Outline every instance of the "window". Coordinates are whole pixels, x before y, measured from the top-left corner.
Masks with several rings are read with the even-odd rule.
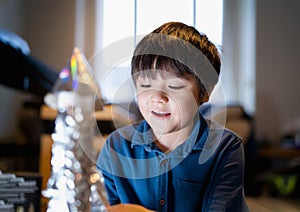
[[[139,38],[148,33],[163,23],[170,21],[180,21],[194,26],[201,32],[205,33],[215,44],[222,45],[222,17],[223,5],[222,0],[191,0],[187,1],[177,0],[153,0],[149,1],[143,0],[103,0],[97,1],[96,10],[97,17],[96,24],[96,47],[98,51],[93,59],[95,63],[94,65],[97,72],[97,76],[100,76],[99,82],[104,98],[109,102],[115,102],[132,101],[129,99],[132,95],[132,88],[129,82],[130,76],[130,62],[134,47]]]

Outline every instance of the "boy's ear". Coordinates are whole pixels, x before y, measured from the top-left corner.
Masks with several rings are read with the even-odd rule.
[[[201,100],[201,104],[202,104],[209,101],[210,96],[214,88],[214,86],[209,86],[206,90]]]
[[[200,105],[204,103],[209,101],[209,96],[208,92],[204,92],[206,93],[204,94],[201,100]]]

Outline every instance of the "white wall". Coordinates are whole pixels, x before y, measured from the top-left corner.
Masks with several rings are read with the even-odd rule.
[[[233,101],[241,104],[253,115],[255,122],[255,130],[257,141],[268,141],[274,143],[280,142],[281,138],[286,132],[286,127],[298,117],[300,117],[300,91],[299,87],[300,75],[300,56],[299,52],[300,46],[299,40],[300,36],[300,15],[299,11],[300,5],[300,1],[294,0],[225,0],[224,5],[223,48],[224,46],[223,67],[223,77],[227,78],[226,82],[231,82],[231,83],[223,85],[228,98]]]
[[[256,117],[256,128],[258,138],[269,140],[273,142],[278,142],[283,134],[287,125],[300,116],[300,44],[299,40],[300,36],[300,15],[299,11],[300,5],[300,0],[257,0],[257,22],[256,63]]]
[[[0,28],[12,31],[20,36],[27,41],[30,47],[32,56],[38,59],[42,62],[58,71],[65,66],[71,54],[74,47],[75,11],[75,1],[71,0],[67,1],[53,0],[38,0],[40,1],[32,0],[0,0]],[[20,139],[19,120],[19,115],[22,110],[23,102],[28,98],[27,94],[1,85],[0,88],[0,118],[1,122],[0,127],[0,139],[16,140]],[[5,70],[1,70],[1,74],[5,74]]]
[[[19,137],[18,122],[18,115],[21,108],[23,99],[22,98],[23,95],[20,93],[10,89],[4,86],[0,85],[0,136],[0,140],[13,140]],[[0,28],[7,30],[12,31],[20,35],[23,35],[23,30],[22,15],[21,0],[0,0]],[[6,70],[0,68],[2,76],[4,75]]]
[[[224,17],[223,18],[223,41],[222,64],[221,79],[228,104],[239,104],[243,106],[247,113],[251,114],[255,113],[255,52],[256,26],[255,0],[225,0],[223,10]]]
[[[65,66],[71,54],[74,47],[75,23],[75,1],[45,0],[27,0],[23,2],[23,20],[24,36],[29,43],[32,51],[32,55],[59,71],[61,69]]]

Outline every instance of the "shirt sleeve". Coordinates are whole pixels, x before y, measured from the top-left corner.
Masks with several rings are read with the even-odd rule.
[[[110,150],[110,146],[108,140],[107,140],[100,153],[97,162],[97,169],[101,171],[105,180],[104,182],[109,201],[110,205],[113,205],[121,203],[120,202],[115,183],[114,176],[112,173],[111,164]]]
[[[221,146],[220,151],[217,151],[218,157],[217,155],[215,166],[212,172],[212,176],[210,179],[203,203],[203,211],[217,211],[244,212],[249,211],[246,202],[244,194],[244,153],[242,141],[238,138],[233,139],[226,142]]]

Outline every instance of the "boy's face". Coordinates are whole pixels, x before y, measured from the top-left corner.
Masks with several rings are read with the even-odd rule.
[[[155,133],[161,135],[169,134],[175,132],[180,132],[186,129],[191,130],[193,126],[194,122],[193,122],[195,114],[197,113],[200,102],[199,97],[199,93],[196,81],[193,77],[181,78],[175,76],[168,72],[163,71],[162,73],[158,74],[153,78],[139,76],[136,81],[137,95],[137,99],[140,111],[145,119],[149,124],[154,132]]]

